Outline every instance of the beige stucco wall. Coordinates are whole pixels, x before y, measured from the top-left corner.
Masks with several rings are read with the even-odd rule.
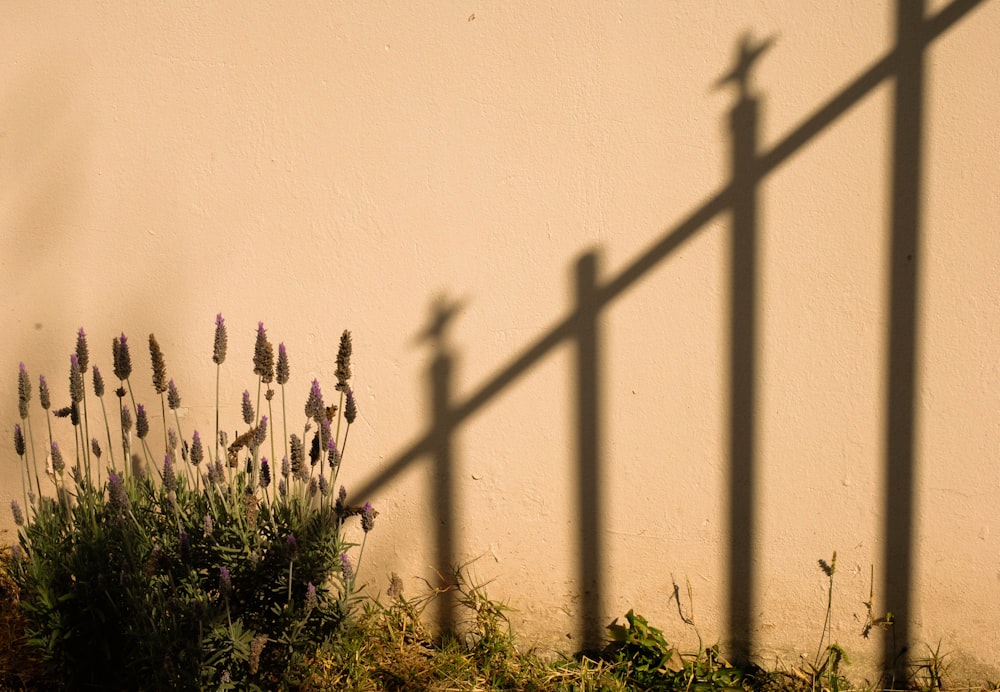
[[[515,608],[515,627],[526,639],[570,651],[581,643],[581,611],[594,600],[580,589],[579,439],[575,352],[567,320],[574,307],[574,266],[585,253],[599,249],[598,283],[618,280],[599,313],[598,448],[581,454],[597,464],[598,504],[587,546],[600,546],[601,625],[634,607],[687,647],[696,641],[669,600],[672,578],[693,585],[695,618],[706,642],[727,641],[730,419],[730,213],[724,209],[687,222],[726,189],[731,173],[729,115],[738,90],[715,85],[734,66],[742,35],[774,42],[755,63],[752,92],[760,103],[759,151],[771,151],[832,102],[842,112],[816,128],[763,177],[758,193],[754,376],[753,648],[766,662],[815,653],[825,609],[825,581],[815,562],[838,551],[833,633],[863,671],[881,656],[880,641],[860,637],[873,565],[876,608],[884,612],[886,457],[891,272],[893,79],[881,79],[861,97],[844,90],[892,51],[895,3],[698,2],[481,3],[202,3],[6,2],[0,27],[0,403],[3,508],[20,491],[12,445],[18,361],[62,388],[78,326],[87,329],[95,362],[111,372],[110,339],[124,330],[136,345],[137,372],[146,373],[145,336],[155,331],[184,398],[187,430],[208,425],[213,399],[211,340],[215,313],[225,314],[232,340],[222,382],[235,428],[240,392],[253,382],[250,361],[257,320],[290,349],[293,391],[303,402],[313,376],[333,387],[337,338],[352,329],[360,413],[343,471],[349,488],[367,488],[381,513],[364,568],[376,592],[394,570],[414,595],[435,572],[438,536],[453,534],[453,553]],[[916,333],[911,637],[918,655],[937,642],[973,675],[1000,675],[1000,310],[1000,133],[1000,2],[956,2],[958,17],[926,50]],[[470,404],[452,436],[452,520],[442,529],[432,458],[424,454],[387,476],[427,434],[430,418],[431,319],[441,302],[454,308],[445,346],[454,357],[453,400]],[[151,400],[151,383],[138,378],[139,397]]]

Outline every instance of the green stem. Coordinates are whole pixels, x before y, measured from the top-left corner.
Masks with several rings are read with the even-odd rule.
[[[168,436],[166,417],[166,405],[164,393],[160,392],[162,425],[164,441],[164,448],[166,454],[170,452]]]
[[[283,425],[284,454],[287,459],[289,451],[288,447],[289,443],[287,431],[287,418],[285,402],[285,388],[283,383],[281,386],[282,403]]]
[[[342,446],[338,450],[341,456],[341,460],[343,458],[346,448],[346,444],[351,424],[347,424],[345,429],[345,433]]]
[[[24,418],[26,428],[28,432],[28,441],[31,452],[32,462],[35,471],[36,485],[39,499],[41,499],[40,481],[38,472],[37,459],[35,454],[32,429],[30,415]],[[51,440],[50,442],[50,449],[51,447]]]
[[[271,451],[271,466],[273,471],[276,459],[275,458],[274,436],[273,432],[274,424],[273,412],[270,398],[267,400],[269,413],[269,426],[268,435],[270,439]]]
[[[220,432],[219,417],[219,383],[221,366],[217,364],[216,391],[215,414],[215,459],[219,460],[219,436]]]
[[[340,400],[337,409],[338,418],[337,421],[337,428],[336,433],[334,439],[339,445],[339,436],[341,423],[343,416],[343,403],[345,394],[343,388],[340,391]],[[345,443],[346,441],[346,434],[345,436]]]
[[[30,471],[27,465],[27,461],[26,457],[22,460],[25,462],[21,472],[22,484],[22,490],[24,498],[24,512],[29,512],[32,506],[28,501],[28,488],[30,485]],[[18,455],[23,457],[25,455]]]
[[[185,438],[182,433],[179,417],[176,409],[172,409],[175,417],[175,422],[177,426],[177,438],[182,448],[183,448]],[[196,477],[199,475],[196,469],[192,474],[192,465],[190,462],[190,458],[184,465],[186,473],[190,486],[195,486],[196,484],[192,479],[192,475]]]
[[[351,581],[352,583],[352,588],[354,583],[356,583],[358,575],[360,571],[361,564],[367,537],[367,532],[362,536],[362,541],[359,552],[358,560],[354,570],[354,574]]]
[[[102,411],[105,423],[108,442],[108,450],[111,461],[112,469],[116,469],[116,467],[113,452],[113,448],[110,431],[110,428],[103,397],[99,397],[101,403]]]
[[[132,404],[133,409],[132,410],[136,423],[138,422],[137,407],[132,390],[129,379],[126,379],[123,383],[128,385],[128,390]],[[147,465],[153,464],[149,450],[144,440],[141,440],[143,452]],[[148,421],[148,413],[147,415],[147,423]]]
[[[258,376],[258,387],[255,410],[256,422],[259,426],[261,415],[260,403],[262,382],[262,377]],[[252,486],[254,484],[258,473],[257,464],[257,453],[255,452],[253,456],[253,463],[251,469],[251,477],[250,481]]]
[[[84,450],[84,459],[87,479],[90,480],[91,466],[90,451],[89,442],[90,444],[89,425],[87,404],[86,391],[84,387],[83,404],[83,425],[81,431],[84,436],[84,440],[83,444]]]

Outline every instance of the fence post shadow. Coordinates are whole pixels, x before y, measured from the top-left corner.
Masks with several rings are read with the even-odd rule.
[[[732,71],[720,80],[719,86],[734,82],[738,89],[738,99],[731,112],[729,120],[731,139],[730,336],[729,474],[728,625],[732,659],[744,663],[749,662],[753,651],[755,577],[753,568],[756,520],[755,510],[756,404],[758,193],[761,177],[757,146],[760,100],[751,91],[750,74],[755,61],[774,43],[772,38],[755,45],[748,34],[741,39],[737,61]]]
[[[917,303],[920,231],[920,201],[923,153],[922,147],[925,52],[931,36],[925,32],[925,0],[897,0],[895,20],[897,59],[892,119],[892,150],[889,276],[889,315],[886,362],[887,384],[885,450],[884,592],[886,610],[894,614],[893,631],[884,635],[882,664],[891,684],[907,683],[910,672],[909,660],[913,555],[915,408],[914,400],[917,352]]]
[[[603,554],[602,525],[604,507],[601,490],[602,439],[599,403],[602,399],[601,374],[601,339],[599,320],[601,309],[599,298],[599,253],[595,250],[579,256],[575,268],[575,367],[575,398],[577,411],[576,430],[577,435],[579,588],[582,601],[581,619],[582,651],[592,653],[599,651],[605,642],[603,619],[604,615],[602,568],[606,563]]]
[[[452,384],[456,358],[446,333],[459,306],[442,296],[433,303],[430,324],[422,336],[431,343],[433,351],[427,378],[430,414],[428,439],[433,465],[430,475],[430,497],[436,510],[435,523],[435,567],[439,580],[435,588],[438,592],[436,603],[437,613],[437,624],[442,634],[452,635],[455,628],[455,581],[456,557],[454,527],[455,522],[454,441],[456,420],[453,409]]]

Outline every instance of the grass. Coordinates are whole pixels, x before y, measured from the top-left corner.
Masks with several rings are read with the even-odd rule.
[[[300,688],[307,692],[432,692],[509,690],[565,692],[620,692],[633,691],[708,692],[716,690],[746,690],[750,692],[874,692],[882,687],[876,683],[852,684],[841,672],[847,656],[837,644],[822,645],[816,660],[797,668],[765,670],[756,666],[736,667],[725,660],[716,647],[701,647],[698,652],[682,653],[668,643],[661,631],[630,610],[623,624],[610,627],[608,647],[596,658],[545,655],[519,646],[508,619],[508,605],[489,598],[485,586],[471,582],[467,571],[457,569],[454,578],[459,615],[456,632],[440,634],[427,626],[422,614],[438,592],[406,599],[395,576],[385,599],[363,601],[348,626],[333,639],[317,645],[307,661],[311,672]],[[40,690],[61,688],[60,682],[43,678],[43,660],[28,644],[15,586],[0,568],[0,690]],[[914,663],[910,689],[926,692],[946,690],[947,658],[938,645]],[[968,692],[1000,692],[1000,685],[988,682],[978,687],[948,688]],[[682,621],[693,627],[694,623],[682,610],[676,583],[673,589]],[[0,564],[9,559],[9,549],[0,549]]]

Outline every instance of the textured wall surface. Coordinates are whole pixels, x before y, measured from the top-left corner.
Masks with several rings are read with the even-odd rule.
[[[815,651],[826,607],[826,581],[816,562],[837,550],[833,633],[863,671],[883,656],[882,637],[861,637],[870,592],[877,616],[892,609],[916,656],[939,641],[972,678],[1000,677],[1000,239],[1000,125],[1000,2],[928,2],[924,24],[890,2],[395,2],[95,2],[6,2],[0,27],[0,350],[0,494],[4,508],[21,491],[9,433],[17,419],[17,363],[48,377],[61,402],[77,328],[87,329],[94,362],[111,373],[111,339],[123,331],[136,343],[136,398],[153,402],[145,338],[155,331],[184,399],[184,429],[211,428],[214,396],[213,325],[220,311],[230,328],[230,354],[221,376],[229,429],[238,426],[240,393],[253,385],[251,356],[258,319],[290,352],[289,415],[300,416],[312,377],[333,388],[338,335],[352,329],[360,411],[345,459],[344,483],[381,511],[363,568],[375,592],[397,571],[412,596],[447,562],[464,562],[515,608],[515,627],[527,640],[567,651],[589,645],[607,623],[633,606],[686,647],[697,641],[670,601],[673,581],[691,584],[697,627],[706,641],[788,662]]]

